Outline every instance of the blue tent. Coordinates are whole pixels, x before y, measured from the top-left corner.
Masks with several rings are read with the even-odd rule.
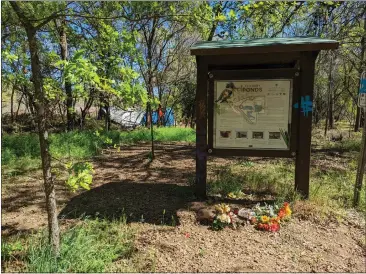
[[[174,112],[171,108],[167,108],[164,114],[163,120],[164,119],[165,126],[174,126],[175,122],[174,117]],[[156,125],[158,122],[158,113],[157,111],[153,111],[152,114],[152,120],[154,125]],[[146,112],[140,124],[142,125],[146,125]]]

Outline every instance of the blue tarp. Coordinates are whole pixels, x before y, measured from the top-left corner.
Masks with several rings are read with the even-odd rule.
[[[165,126],[174,126],[175,122],[174,117],[174,112],[171,108],[167,108],[164,114],[164,117],[163,117],[165,124]],[[157,111],[153,111],[152,114],[152,120],[154,125],[156,125],[158,122],[158,113]],[[142,120],[141,121],[141,125],[146,125],[146,112]]]

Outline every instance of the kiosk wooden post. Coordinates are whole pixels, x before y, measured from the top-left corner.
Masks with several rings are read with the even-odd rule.
[[[333,40],[300,37],[298,38],[278,38],[245,40],[198,42],[191,49],[191,54],[196,55],[197,65],[196,124],[196,196],[206,198],[207,157],[222,156],[295,157],[295,189],[307,198],[309,194],[309,179],[313,92],[315,60],[320,50],[334,49],[338,48],[338,42]],[[248,121],[246,126],[231,128],[223,125],[226,131],[219,131],[223,123],[218,117],[220,111],[216,105],[220,103],[229,103],[223,106],[224,112],[230,107],[239,113]],[[271,117],[270,98],[283,98],[284,107],[277,109],[284,109],[282,121],[275,121],[276,116]],[[269,119],[268,124],[283,123],[278,132],[271,130],[254,131],[255,126],[260,127],[260,122],[267,123],[263,119]],[[252,100],[250,106],[235,102],[239,96],[243,96],[244,100]],[[252,92],[264,95],[260,98],[253,95],[245,97],[247,92]],[[229,99],[222,99],[223,94]],[[240,89],[234,85],[241,84]],[[218,92],[222,93],[219,98]]]

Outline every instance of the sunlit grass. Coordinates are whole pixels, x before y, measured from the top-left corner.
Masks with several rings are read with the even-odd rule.
[[[76,159],[83,159],[98,155],[103,147],[116,145],[133,144],[140,142],[146,142],[151,140],[151,136],[150,129],[145,128],[141,128],[131,131],[121,131],[115,130],[106,132],[106,131],[87,130],[85,131],[74,131],[66,133],[56,133],[50,135],[50,149],[52,157],[59,159],[67,158]],[[8,173],[18,174],[28,170],[40,167],[40,151],[38,135],[30,133],[21,133],[16,134],[4,134],[2,137],[2,167],[6,169]],[[194,142],[195,138],[195,131],[189,128],[160,127],[162,128],[154,128],[154,140],[158,142],[176,141],[183,142]]]
[[[271,194],[279,201],[296,201],[301,197],[294,191],[294,163],[284,160],[278,160],[266,163],[260,163],[250,162],[250,165],[242,161],[220,170],[219,174],[212,176],[208,182],[208,193],[214,195],[220,194],[221,196],[226,197],[231,193],[240,197],[240,193],[248,194],[253,193]],[[329,207],[335,209],[346,209],[352,207],[353,195],[356,171],[356,164],[351,161],[346,169],[340,170],[330,167],[325,171],[315,167],[310,169],[310,194],[309,201],[314,203],[319,206]],[[359,210],[366,212],[366,187],[364,184],[361,196]]]
[[[73,227],[69,228],[61,234],[60,254],[58,258],[54,257],[51,251],[46,231],[42,231],[37,234],[27,237],[23,241],[17,240],[2,243],[2,261],[20,260],[23,264],[21,271],[37,273],[70,272],[85,273],[108,272],[116,261],[130,258],[134,251],[133,239],[136,232],[128,226],[123,219],[114,221],[98,220],[85,220]],[[18,256],[14,257],[18,252]],[[122,268],[118,270],[124,271]]]

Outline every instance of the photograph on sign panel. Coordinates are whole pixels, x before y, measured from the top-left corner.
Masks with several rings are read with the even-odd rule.
[[[237,131],[236,134],[236,138],[248,138],[247,131]]]
[[[280,132],[269,132],[269,139],[280,139],[281,137],[281,136]]]
[[[251,138],[256,139],[263,139],[264,137],[264,132],[253,132],[252,135],[253,137]]]
[[[291,112],[290,108],[292,95],[292,80],[288,79],[273,79],[268,80],[215,81],[214,100],[214,144],[214,148],[227,148],[276,149],[285,150],[289,149],[288,131],[290,120]],[[235,131],[235,135],[230,133]]]

